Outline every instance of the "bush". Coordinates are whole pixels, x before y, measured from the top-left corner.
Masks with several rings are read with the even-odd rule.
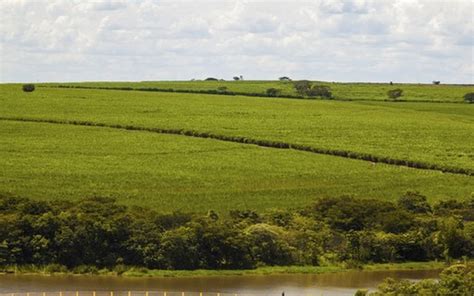
[[[387,93],[387,94],[390,99],[394,99],[394,100],[402,96],[403,94],[403,90],[401,89],[392,89],[394,90],[389,90]]]
[[[332,97],[332,94],[330,90],[330,87],[326,86],[318,85],[314,85],[311,89],[307,91],[307,95],[311,97],[315,97],[330,98]]]
[[[422,195],[417,192],[408,191],[402,196],[398,199],[397,203],[399,207],[407,211],[414,213],[431,213],[432,211],[430,204],[427,201],[427,197]]]
[[[218,81],[218,79],[213,77],[209,77],[204,80],[206,81]]]
[[[299,95],[304,96],[314,97],[331,98],[332,94],[329,86],[317,85],[312,85],[311,81],[305,80],[300,80],[302,81],[298,81],[294,82],[294,87]]]
[[[51,274],[54,273],[60,273],[67,272],[68,270],[66,266],[60,264],[52,263],[54,264],[49,264],[44,267],[44,272],[47,273]]]
[[[294,87],[297,93],[302,96],[306,95],[307,93],[311,88],[311,82],[307,80],[300,80],[302,81],[298,81],[294,82]]]
[[[280,96],[281,92],[281,90],[274,88],[270,88],[266,90],[266,94],[271,97],[276,97]]]
[[[26,92],[33,92],[35,89],[35,85],[33,84],[24,84],[22,87],[23,91]]]
[[[464,101],[468,103],[474,103],[474,92],[469,92],[471,93],[466,93],[464,96]]]
[[[416,282],[405,280],[395,280],[391,278],[385,279],[383,283],[378,286],[378,291],[368,294],[373,296],[386,295],[468,295],[473,295],[474,291],[474,286],[473,282],[474,278],[474,272],[464,265],[454,265],[445,269],[441,272],[439,281],[429,279]]]
[[[227,87],[225,86],[221,86],[217,88],[217,90],[219,93],[223,93],[227,92]]]

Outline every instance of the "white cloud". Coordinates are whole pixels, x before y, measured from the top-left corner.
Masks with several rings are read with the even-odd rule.
[[[179,79],[202,78],[210,75],[229,79],[235,75],[242,74],[249,79],[274,79],[283,75],[300,78],[340,81],[391,81],[429,82],[434,79],[454,83],[473,83],[473,15],[474,5],[472,1],[442,1],[412,0],[376,1],[372,0],[276,1],[156,1],[152,0],[134,1],[86,1],[72,0],[40,1],[2,0],[0,6],[0,81],[124,80]]]

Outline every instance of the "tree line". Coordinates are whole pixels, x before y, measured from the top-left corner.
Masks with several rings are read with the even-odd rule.
[[[474,198],[464,201],[449,199],[430,204],[424,195],[410,191],[394,202],[372,199],[359,199],[351,197],[319,198],[307,207],[293,210],[270,210],[263,212],[248,210],[234,210],[221,215],[211,210],[207,213],[161,213],[150,209],[123,205],[111,198],[97,197],[85,198],[77,201],[61,200],[43,201],[17,197],[0,196],[0,266],[23,265],[32,264],[40,266],[54,264],[72,270],[89,270],[88,268],[113,268],[119,266],[135,266],[153,269],[249,269],[261,266],[314,265],[326,265],[344,263],[349,267],[356,267],[364,263],[440,260],[449,260],[453,258],[474,257]]]

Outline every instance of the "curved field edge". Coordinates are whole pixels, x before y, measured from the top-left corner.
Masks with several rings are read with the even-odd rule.
[[[208,277],[233,276],[268,275],[295,274],[317,274],[340,273],[359,271],[395,271],[418,270],[440,270],[450,265],[443,262],[437,261],[415,262],[392,263],[366,264],[356,269],[347,267],[343,264],[323,266],[283,266],[261,267],[255,269],[233,270],[212,270],[208,269],[188,270],[167,270],[149,269],[141,267],[128,266],[120,273],[111,269],[100,269],[93,273],[88,272],[82,273],[77,273],[70,271],[61,271],[53,272],[49,266],[24,265],[16,266],[18,265],[0,267],[0,275],[12,274],[17,275],[42,275],[46,276],[55,275],[91,275],[110,276],[133,277],[154,277],[158,278],[167,277],[189,277],[193,278]],[[474,261],[468,261],[468,265],[474,265]]]
[[[438,171],[445,173],[459,174],[461,175],[474,176],[474,170],[465,168],[449,167],[430,163],[393,158],[368,154],[344,150],[336,150],[314,147],[306,145],[296,144],[285,142],[267,140],[242,137],[229,136],[220,134],[216,134],[208,132],[201,132],[193,130],[153,128],[130,125],[112,124],[107,124],[98,122],[69,120],[42,119],[19,117],[0,117],[0,120],[10,121],[31,122],[36,122],[56,124],[102,127],[127,130],[151,132],[155,133],[179,135],[198,138],[206,138],[223,141],[243,144],[247,144],[278,149],[290,149],[307,152],[334,156],[391,165],[402,166],[418,169]]]
[[[206,213],[210,209],[226,214],[231,210],[301,209],[320,197],[352,196],[356,198],[371,198],[383,200],[394,200],[409,191],[418,191],[433,202],[447,198],[462,200],[468,199],[474,188],[474,179],[470,176],[451,174],[369,162],[287,149],[274,149],[250,145],[175,135],[88,126],[80,126],[30,122],[2,121],[0,128],[0,195],[21,196],[44,201],[63,199],[75,201],[85,197],[97,196],[115,198],[122,205],[152,208],[160,212],[177,211]]]
[[[467,140],[471,138],[474,114],[474,105],[460,104],[399,103],[367,102],[342,102],[323,100],[299,100],[233,97],[223,97],[199,94],[108,91],[40,88],[32,93],[24,93],[16,86],[2,88],[0,99],[4,108],[0,116],[11,117],[27,117],[63,120],[77,120],[152,127],[160,127],[170,129],[178,128],[242,137],[248,137],[300,144],[336,150],[345,150],[400,159],[405,159],[436,164],[444,166],[474,169],[472,147]]]
[[[258,97],[288,99],[297,99],[310,100],[323,99],[319,97],[304,97],[306,96],[287,94],[287,93],[275,96],[264,93],[258,92],[230,91],[226,90],[222,91],[211,89],[195,90],[197,89],[178,89],[168,88],[146,87],[131,87],[95,86],[67,85],[61,84],[59,85],[40,85],[40,87],[57,88],[65,88],[97,90],[133,91],[156,92],[174,93],[203,94],[223,96],[237,96]],[[378,102],[409,103],[434,103],[467,104],[463,101],[443,100],[415,99],[408,99],[398,98],[397,100],[387,99],[365,99],[361,98],[357,99],[346,97],[333,97],[324,99],[325,100],[367,102]]]

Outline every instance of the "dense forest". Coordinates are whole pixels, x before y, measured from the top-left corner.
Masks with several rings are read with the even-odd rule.
[[[409,191],[395,202],[347,197],[315,199],[311,206],[295,210],[270,210],[260,213],[249,210],[219,214],[213,211],[206,213],[162,213],[144,208],[123,206],[111,198],[93,197],[75,201],[41,201],[24,198],[5,196],[0,197],[0,266],[25,265],[54,265],[74,271],[89,271],[95,268],[135,266],[157,269],[247,269],[263,266],[288,265],[327,265],[344,262],[348,267],[356,267],[364,263],[443,260],[474,258],[474,198],[463,202],[452,199],[430,204],[425,196]]]

